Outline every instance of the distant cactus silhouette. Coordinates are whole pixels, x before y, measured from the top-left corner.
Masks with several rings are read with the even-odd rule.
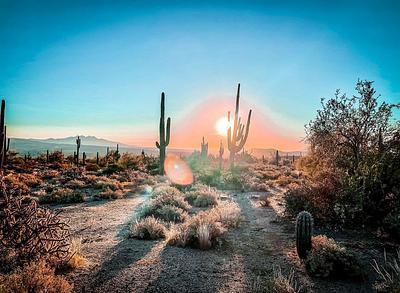
[[[96,155],[96,164],[99,165],[99,152],[97,152]]]
[[[222,141],[220,142],[219,155],[219,169],[222,169],[223,160],[224,148]]]
[[[86,154],[87,153],[83,152],[82,157],[82,166],[85,167],[86,161]]]
[[[159,127],[159,141],[160,142],[156,141],[156,145],[157,147],[160,151],[160,162],[159,169],[160,175],[164,175],[165,174],[164,170],[164,166],[166,151],[167,146],[169,145],[170,139],[170,126],[171,120],[168,116],[166,128],[165,125],[165,96],[164,92],[162,92],[161,97],[161,113]]]
[[[307,253],[311,250],[312,246],[313,223],[313,219],[310,213],[305,211],[303,211],[298,214],[296,222],[296,245],[297,253],[300,259],[304,259],[307,257]]]
[[[8,150],[6,142],[6,135],[5,116],[5,108],[6,104],[4,98],[1,103],[0,123],[0,172],[2,172],[6,153]],[[8,142],[8,146],[9,148],[9,144]]]
[[[118,162],[118,161],[120,157],[119,148],[119,144],[117,144],[117,146],[116,150],[113,155],[114,159],[114,161]]]
[[[79,136],[78,136],[76,140],[77,149],[76,154],[76,166],[79,166],[79,152],[81,144],[81,140]]]
[[[240,82],[238,85],[236,100],[235,113],[233,124],[233,130],[231,125],[227,132],[227,146],[230,153],[229,159],[231,168],[235,167],[234,166],[235,155],[240,152],[240,151],[244,146],[247,140],[249,132],[250,122],[252,110],[249,110],[249,112],[246,125],[241,124],[241,119],[239,116],[239,110],[240,88]],[[228,112],[228,121],[230,124],[230,112]]]
[[[4,136],[3,153],[3,158],[2,156],[3,161],[3,165],[7,163],[7,154],[9,150],[10,144],[10,138],[7,138],[6,133],[7,133],[6,128],[6,126],[4,126]]]
[[[50,163],[49,162],[49,150],[46,150],[46,164]]]
[[[276,159],[275,157],[276,162],[276,166],[279,166],[279,152],[280,151],[276,150]]]
[[[208,143],[209,142],[205,143],[205,139],[203,135],[201,146],[201,158],[204,160],[206,160],[208,155]]]

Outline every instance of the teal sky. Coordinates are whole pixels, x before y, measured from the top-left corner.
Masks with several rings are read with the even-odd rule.
[[[188,117],[207,119],[207,113],[197,113],[196,109],[205,103],[216,103],[234,95],[237,82],[241,82],[243,89],[243,102],[262,114],[279,127],[279,131],[298,140],[303,134],[303,125],[313,118],[321,97],[331,97],[337,87],[352,95],[357,78],[374,80],[376,89],[387,102],[400,102],[400,1],[257,1],[162,1],[0,1],[0,95],[7,100],[7,123],[12,137],[59,137],[78,134],[94,135],[133,144],[153,145],[157,134],[160,92],[165,90],[167,97],[167,110],[176,128],[187,123]]]

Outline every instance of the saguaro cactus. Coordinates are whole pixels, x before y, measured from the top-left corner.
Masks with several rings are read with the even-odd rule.
[[[96,164],[99,165],[99,152],[97,152],[96,155]]]
[[[46,150],[46,164],[50,163],[49,162],[49,150]]]
[[[235,167],[234,166],[235,155],[243,148],[247,140],[249,132],[250,122],[252,110],[250,108],[247,120],[247,124],[245,125],[241,123],[241,119],[239,116],[239,110],[240,88],[240,82],[238,85],[236,100],[235,113],[233,124],[233,130],[231,125],[227,131],[227,143],[228,149],[230,153],[229,159],[231,168]],[[230,123],[230,112],[228,112],[228,123]]]
[[[4,126],[4,136],[3,149],[2,153],[3,151],[2,161],[3,159],[3,165],[7,163],[7,154],[9,150],[10,142],[10,138],[7,138],[7,135],[6,126]]]
[[[307,253],[311,250],[312,246],[313,223],[313,219],[310,213],[305,211],[303,211],[298,214],[296,222],[296,247],[299,258],[304,259],[307,257]]]
[[[116,150],[113,155],[115,163],[116,161],[117,163],[120,157],[119,148],[119,144],[117,144]]]
[[[201,146],[201,157],[203,160],[207,159],[208,153],[208,143],[209,142],[205,143],[205,139],[203,135]]]
[[[166,152],[166,148],[169,144],[170,140],[170,126],[171,120],[168,116],[166,128],[165,125],[165,96],[164,92],[162,92],[161,97],[161,113],[159,127],[159,143],[157,140],[156,145],[157,147],[160,151],[160,165],[159,167],[160,175],[164,175],[164,165]]]
[[[81,140],[79,136],[78,137],[76,140],[77,149],[76,154],[76,166],[79,166],[79,152],[81,144]]]
[[[82,165],[84,168],[86,161],[86,154],[84,151],[82,155],[83,156],[82,159]]]
[[[280,151],[276,150],[276,159],[275,157],[276,162],[276,166],[279,166],[279,152]]]
[[[2,172],[3,168],[4,161],[5,147],[6,136],[5,119],[5,100],[3,99],[1,103],[0,123],[0,172]]]
[[[223,160],[224,148],[222,141],[220,142],[219,155],[219,169],[222,169]]]

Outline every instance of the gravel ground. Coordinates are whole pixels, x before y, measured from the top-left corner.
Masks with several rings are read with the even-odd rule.
[[[294,249],[294,224],[280,218],[281,204],[278,197],[282,190],[275,190],[271,197],[271,207],[260,207],[257,199],[261,192],[243,193],[231,193],[231,197],[241,206],[243,220],[239,228],[230,230],[225,235],[219,247],[206,251],[166,246],[164,241],[145,241],[126,238],[128,229],[134,218],[136,209],[146,200],[146,196],[134,195],[128,198],[112,201],[91,202],[63,207],[63,215],[69,218],[73,236],[82,238],[84,255],[89,261],[88,266],[70,273],[67,277],[74,283],[76,292],[254,292],[257,278],[270,275],[274,266],[280,266],[284,273],[288,273],[291,267],[295,267],[297,280],[311,292],[370,292],[370,284],[358,283],[343,283],[310,279],[297,259]]]

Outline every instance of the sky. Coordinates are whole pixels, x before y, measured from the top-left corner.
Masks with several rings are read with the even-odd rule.
[[[225,143],[226,139],[215,127],[217,121],[233,110],[237,84],[241,82],[241,115],[245,120],[250,107],[253,111],[247,148],[276,148],[290,151],[304,149],[304,125],[315,116],[322,97],[331,98],[337,88],[352,95],[358,78],[372,80],[383,101],[400,102],[400,1],[234,1],[63,1],[0,1],[0,96],[6,99],[8,134],[12,137],[35,138],[62,137],[74,135],[92,135],[132,145],[153,146],[158,138],[160,92],[166,92],[166,115],[171,116],[171,147],[200,148],[202,135],[210,142],[210,148],[217,148],[221,140]]]

